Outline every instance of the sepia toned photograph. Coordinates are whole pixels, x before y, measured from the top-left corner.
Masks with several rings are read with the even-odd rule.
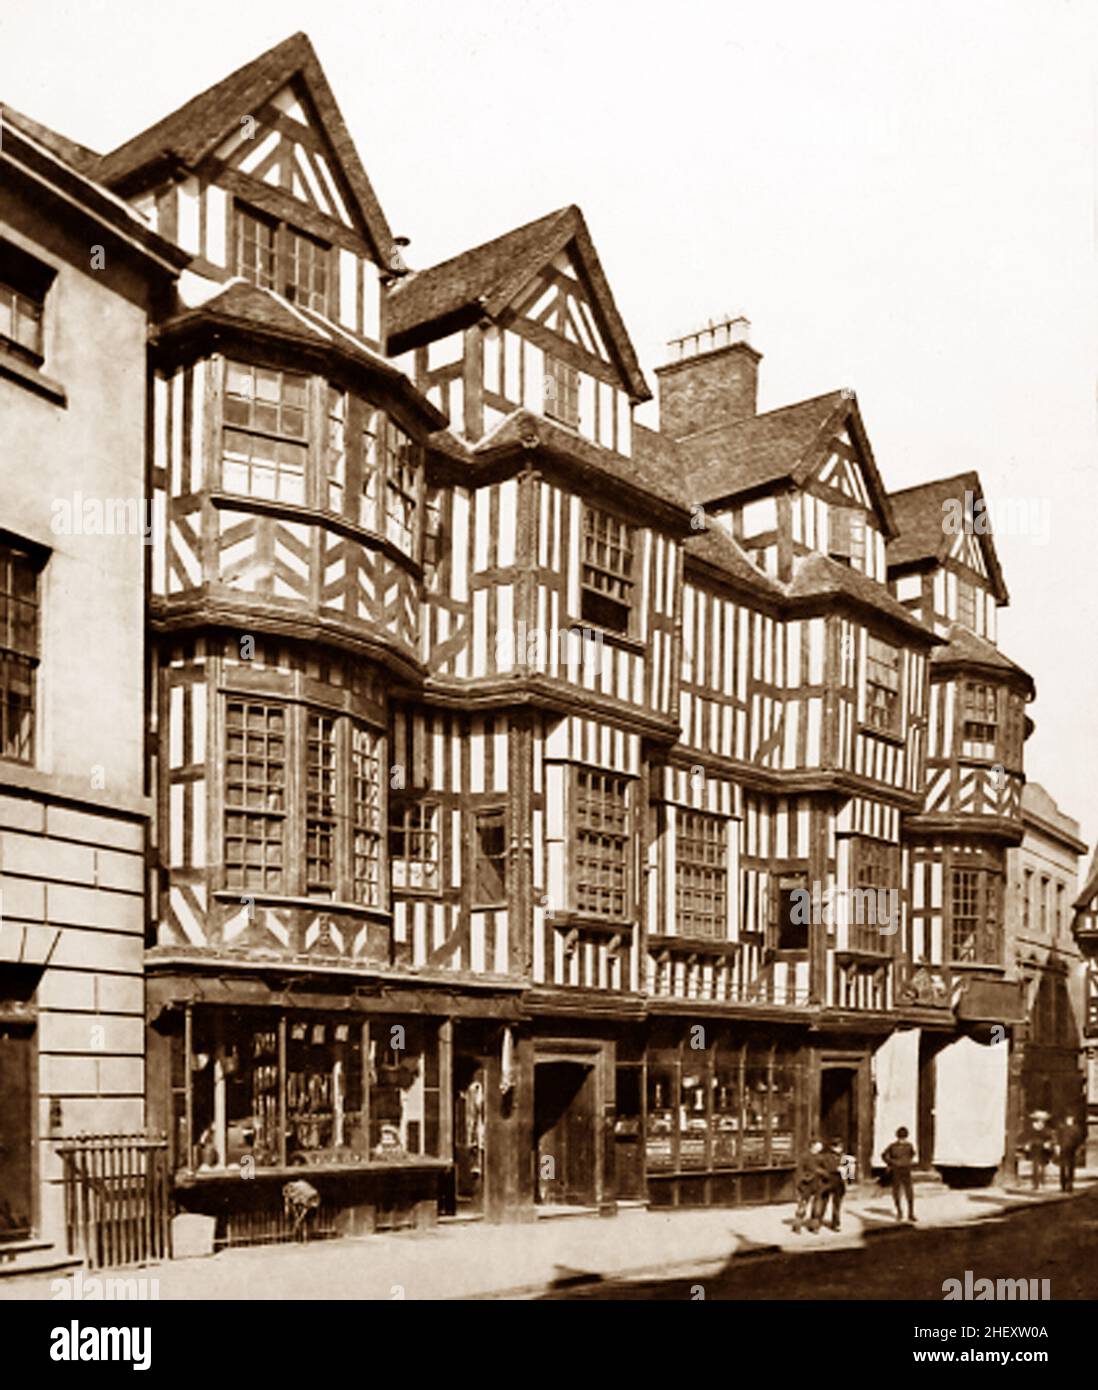
[[[771,1342],[796,1312],[823,1331],[836,1300],[878,1305],[895,1333],[882,1372],[924,1361],[1072,1364],[1085,1324],[1051,1322],[1098,1297],[1098,557],[1098,9],[1088,0],[656,4],[566,0],[186,4],[44,0],[0,14],[0,1326],[38,1372],[58,1362],[199,1370],[212,1352],[185,1306],[253,1304],[255,1353],[281,1365],[280,1302],[507,1302],[738,1303]]]

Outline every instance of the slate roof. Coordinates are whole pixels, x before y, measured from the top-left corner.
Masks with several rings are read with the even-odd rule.
[[[880,510],[887,536],[894,526],[889,499],[879,475],[852,391],[838,390],[738,421],[715,426],[683,437],[679,442],[683,463],[685,487],[692,501],[704,503],[765,489],[786,479],[800,486],[823,461],[835,431],[849,425],[864,460],[867,485]]]
[[[890,497],[900,534],[889,542],[887,556],[889,569],[900,569],[929,560],[940,563],[946,559],[956,537],[943,528],[944,505],[952,500],[963,506],[965,492],[971,492],[975,501],[984,497],[979,477],[975,471],[967,471],[951,477],[936,480],[891,493]],[[994,593],[1001,603],[1008,603],[1008,595],[990,529],[980,535]]]
[[[633,400],[648,400],[652,397],[602,268],[580,208],[571,204],[426,269],[414,271],[398,280],[386,296],[384,325],[389,352],[399,353],[428,338],[427,328],[456,327],[476,321],[480,316],[498,317],[519,293],[562,249],[574,242],[581,272],[588,278],[597,313],[603,321],[610,351],[615,355]]]
[[[100,159],[95,176],[110,186],[125,187],[146,167],[166,158],[192,170],[221,143],[231,130],[238,128],[241,116],[258,110],[271,96],[295,77],[302,77],[383,266],[393,265],[393,237],[308,37],[299,32],[247,63]]]

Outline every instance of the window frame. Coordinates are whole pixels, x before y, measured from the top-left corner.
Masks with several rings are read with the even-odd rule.
[[[440,893],[443,863],[443,818],[441,803],[435,798],[403,797],[390,803],[388,819],[388,862],[391,887],[394,892],[428,894],[436,897]],[[419,866],[418,883],[412,867]],[[410,846],[423,852],[408,853]]]
[[[622,636],[630,636],[635,626],[636,566],[636,528],[610,510],[584,502],[581,527],[579,564],[580,570],[580,616],[583,622]]]
[[[580,372],[578,368],[552,352],[545,352],[545,365],[544,413],[548,419],[573,429],[578,429],[580,421]]]
[[[898,737],[902,729],[903,688],[901,647],[867,631],[865,653],[865,690],[864,725],[874,732]],[[873,692],[880,692],[887,698],[882,702],[874,701]],[[892,681],[881,680],[881,673],[888,673],[893,677]],[[891,653],[895,662],[887,660],[879,653]],[[879,719],[877,711],[884,711],[884,717]]]
[[[677,805],[675,812],[675,919],[677,935],[701,940],[725,940],[728,935],[729,875],[728,860],[728,821],[726,817]],[[700,900],[708,904],[707,908],[687,907],[687,902],[692,899],[696,903]],[[713,852],[718,856],[717,862],[710,856]]]
[[[1002,723],[1000,688],[988,681],[964,679],[959,704],[961,757],[994,763],[999,752]]]
[[[985,864],[955,862],[950,865],[948,885],[948,964],[975,967],[998,967],[1003,963],[1003,934],[999,920],[1002,892],[1001,876],[997,870]],[[969,933],[971,941],[971,952],[958,953],[960,937],[958,922],[970,922],[974,924]],[[971,892],[966,894],[964,900],[972,909],[964,914],[958,914],[958,888],[971,882]],[[990,952],[986,949],[990,943],[993,948]]]
[[[35,766],[38,735],[38,673],[41,663],[41,578],[46,556],[38,548],[15,537],[0,532],[0,761],[27,766]],[[22,718],[27,724],[18,739],[18,751],[9,751],[10,728],[18,721],[13,715],[12,692],[26,693]],[[27,587],[22,590],[16,581],[21,573]],[[22,670],[21,682],[14,674]]]
[[[310,506],[310,445],[313,432],[312,379],[309,374],[226,356],[224,360],[220,448],[220,478],[222,490],[231,495],[261,502],[276,502],[292,506]],[[264,459],[253,442],[243,464],[230,457],[229,434],[244,436],[250,441],[267,441],[272,447],[272,457]],[[266,495],[255,490],[253,479],[264,468],[273,474],[275,494]],[[277,396],[273,399],[259,396],[259,385],[264,376],[277,379]],[[245,491],[229,482],[230,468],[245,468],[248,486]],[[300,497],[281,495],[282,480],[300,477]],[[248,392],[232,389],[233,373],[247,374],[250,384]],[[302,404],[290,403],[287,389],[292,382],[300,386]],[[287,464],[281,451],[291,450],[301,459],[300,471]],[[289,427],[289,419],[298,413],[301,418],[300,434]],[[274,410],[274,419],[264,419],[260,413]],[[246,403],[244,414],[237,402]]]
[[[346,710],[265,693],[226,690],[221,699],[223,765],[220,816],[222,883],[224,890],[244,897],[293,899],[384,911],[388,901],[388,878],[384,836],[385,812],[382,788],[386,737],[380,728]],[[249,732],[245,725],[243,752],[231,746],[234,727],[229,713],[234,705],[252,706],[281,717],[281,784],[271,783],[280,793],[281,805],[262,807],[247,804],[248,789],[268,785],[248,778]],[[247,830],[233,831],[233,816],[277,818],[281,839],[263,837],[258,844],[278,844],[281,862],[273,866],[264,853],[251,862]],[[243,758],[243,768],[235,785],[243,789],[242,797],[232,795],[230,766]],[[237,854],[230,852],[230,842],[241,841]],[[258,868],[261,881],[248,874]],[[268,877],[277,871],[277,883]]]
[[[471,871],[470,882],[471,891],[470,905],[473,909],[496,908],[508,905],[508,857],[506,809],[502,804],[476,807],[470,814],[471,851],[470,856]],[[493,855],[485,854],[483,847],[482,828],[498,829],[501,843],[500,853]],[[497,866],[490,869],[486,875],[486,866]],[[498,892],[489,891],[498,887]]]
[[[292,303],[328,318],[334,316],[333,309],[336,299],[336,270],[338,263],[333,242],[293,222],[258,209],[245,200],[237,198],[234,202],[233,273],[259,288],[270,290]],[[270,243],[262,252],[270,261],[271,270],[257,274],[248,273],[259,268],[250,264],[245,257],[245,234],[249,224],[266,229]],[[311,280],[320,269],[323,277],[323,288],[299,283],[303,246],[311,247],[309,274]]]
[[[56,270],[14,243],[0,239],[0,298],[8,296],[10,332],[0,332],[0,348],[22,359],[35,368],[41,368],[45,359],[46,303],[56,277]],[[34,326],[33,342],[24,341],[18,330],[19,322],[28,322]]]
[[[573,765],[570,785],[571,803],[569,820],[570,868],[569,898],[573,911],[582,918],[624,925],[632,920],[632,871],[633,779],[624,774],[586,765]],[[606,853],[605,841],[613,842],[614,852]],[[594,877],[586,877],[587,865],[594,867]]]

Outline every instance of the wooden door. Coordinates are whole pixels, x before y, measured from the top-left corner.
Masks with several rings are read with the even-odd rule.
[[[597,1200],[596,1146],[595,1133],[596,1078],[594,1065],[577,1062],[538,1062],[535,1068],[535,1147],[537,1200],[543,1204],[591,1205]]]
[[[35,1052],[33,1028],[25,1024],[0,1022],[0,1242],[24,1238],[30,1233],[33,1223],[33,1071]]]
[[[821,1074],[821,1137],[826,1142],[840,1138],[845,1153],[859,1156],[858,1143],[856,1069],[845,1067],[826,1067]]]

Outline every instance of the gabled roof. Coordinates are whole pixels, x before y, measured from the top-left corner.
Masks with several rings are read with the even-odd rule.
[[[415,271],[402,278],[390,289],[385,302],[385,330],[389,352],[399,353],[438,334],[429,330],[458,328],[486,315],[494,319],[503,313],[519,293],[559,252],[572,244],[580,273],[585,277],[596,310],[604,324],[610,350],[634,400],[647,400],[652,397],[608,284],[580,209],[572,204],[424,270]]]
[[[901,570],[928,560],[940,564],[948,557],[957,533],[947,531],[943,525],[947,505],[954,502],[964,509],[965,492],[972,494],[973,504],[984,499],[982,486],[975,470],[904,489],[890,494],[899,533],[889,544],[887,555],[889,569]],[[988,520],[988,530],[979,533],[994,594],[1000,603],[1006,604],[1009,598],[996,552]]]
[[[997,671],[1009,673],[1023,679],[1032,694],[1035,689],[1033,680],[1029,673],[1008,658],[992,643],[979,636],[960,624],[951,624],[948,631],[948,642],[934,653],[932,660],[935,665],[946,666],[962,665],[982,667]]]
[[[113,187],[126,187],[135,182],[142,170],[165,159],[192,170],[233,131],[239,129],[241,116],[257,111],[270,97],[296,77],[303,82],[337,158],[382,265],[393,264],[393,236],[374,193],[310,41],[304,33],[297,33],[238,69],[144,131],[101,158],[95,176]]]
[[[690,536],[685,545],[687,563],[694,561],[707,566],[736,581],[742,586],[773,600],[781,600],[786,594],[785,588],[772,577],[759,569],[750,559],[736,540],[717,524],[710,524]]]
[[[826,458],[835,431],[848,427],[863,461],[866,483],[880,513],[886,537],[895,533],[892,511],[870,447],[853,392],[842,389],[728,424],[723,424],[685,436],[679,442],[685,469],[685,483],[691,499],[702,504],[766,489],[785,480],[801,487]]]
[[[160,326],[155,333],[156,340],[164,341],[205,323],[257,333],[262,332],[319,350],[324,350],[347,362],[366,367],[385,380],[431,428],[445,425],[445,416],[419,392],[404,372],[355,336],[323,315],[287,300],[271,290],[257,287],[242,279],[234,278],[197,306],[187,308]]]

